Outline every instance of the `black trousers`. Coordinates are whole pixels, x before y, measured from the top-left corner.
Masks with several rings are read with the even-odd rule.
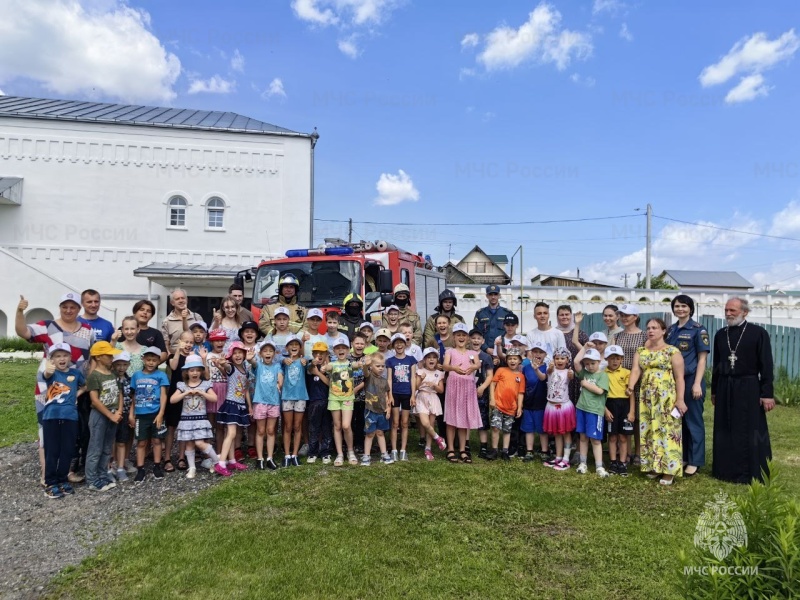
[[[76,442],[79,426],[78,421],[53,419],[42,421],[43,437],[43,443],[45,455],[45,483],[49,486],[66,483],[71,461],[76,448]]]

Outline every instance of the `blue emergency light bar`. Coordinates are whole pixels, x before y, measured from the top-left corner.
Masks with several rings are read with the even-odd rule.
[[[319,255],[349,255],[354,253],[353,248],[347,247],[328,247],[330,248],[318,249],[294,249],[285,251],[286,257],[290,258],[314,256]]]

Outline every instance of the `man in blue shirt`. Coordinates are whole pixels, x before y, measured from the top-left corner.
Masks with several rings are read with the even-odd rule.
[[[111,337],[115,330],[113,324],[109,321],[98,316],[98,312],[101,304],[101,298],[100,293],[92,289],[86,289],[81,294],[81,304],[83,308],[83,314],[78,317],[79,321],[89,326],[94,332],[96,341],[102,341],[111,342]]]
[[[702,325],[692,319],[695,309],[694,301],[688,295],[678,294],[672,301],[672,309],[677,321],[670,326],[665,337],[666,343],[675,347],[681,352],[684,362],[685,386],[684,399],[688,410],[683,416],[682,424],[684,471],[684,476],[693,476],[699,468],[705,465],[705,430],[703,418],[704,403],[706,392],[704,377],[710,348],[708,332]]]
[[[486,287],[486,297],[488,302],[488,306],[482,308],[475,314],[473,327],[481,332],[484,338],[483,350],[494,357],[495,355],[494,342],[497,337],[505,333],[504,324],[505,316],[512,313],[508,310],[500,305],[500,286],[493,284]]]

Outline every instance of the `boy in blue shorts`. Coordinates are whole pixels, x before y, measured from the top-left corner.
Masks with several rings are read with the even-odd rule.
[[[137,473],[133,482],[140,485],[146,477],[144,465],[148,439],[151,443],[154,458],[153,475],[155,479],[162,479],[164,475],[161,459],[162,450],[161,443],[166,433],[164,415],[167,399],[167,389],[170,385],[169,380],[164,372],[158,369],[162,350],[154,346],[146,348],[143,354],[143,369],[133,374],[131,384],[133,400],[129,418],[130,425],[134,430],[137,443],[136,453],[137,463]]]
[[[544,433],[543,425],[545,408],[547,404],[547,367],[545,360],[547,353],[543,343],[536,341],[532,343],[531,351],[532,359],[525,359],[522,364],[522,371],[526,383],[522,419],[520,425],[520,431],[525,434],[526,453],[522,460],[530,462],[537,458],[534,454],[534,436],[538,433],[540,442],[540,459],[549,460],[548,444],[549,440],[548,435]]]
[[[587,459],[589,440],[591,440],[597,475],[603,479],[609,476],[602,463],[602,445],[606,399],[609,388],[609,379],[607,373],[599,370],[601,357],[597,350],[584,348],[576,356],[574,362],[574,370],[576,377],[580,379],[581,391],[576,412],[576,431],[580,434],[579,465],[576,470],[580,475],[588,472]]]
[[[381,353],[373,353],[365,358],[364,385],[365,394],[364,431],[365,435],[364,448],[364,453],[361,460],[361,466],[368,466],[372,463],[370,455],[373,439],[377,436],[378,444],[384,464],[392,464],[395,460],[387,451],[386,441],[384,432],[390,430],[390,422],[393,400],[389,381],[385,375],[385,359]]]

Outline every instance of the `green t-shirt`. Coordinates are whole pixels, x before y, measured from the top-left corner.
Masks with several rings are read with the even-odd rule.
[[[101,373],[95,370],[89,376],[86,383],[87,391],[97,391],[101,403],[113,412],[117,410],[119,399],[119,390],[117,377],[113,374],[107,374]]]
[[[348,360],[342,361],[337,360],[330,363],[330,377],[329,400],[348,401],[355,401],[353,370],[351,363]]]
[[[578,378],[594,384],[603,390],[603,394],[595,394],[582,387],[579,400],[577,404],[577,408],[589,413],[597,415],[605,415],[606,398],[609,387],[609,379],[607,373],[603,371],[595,373],[590,373],[584,369],[580,373],[576,373]]]

